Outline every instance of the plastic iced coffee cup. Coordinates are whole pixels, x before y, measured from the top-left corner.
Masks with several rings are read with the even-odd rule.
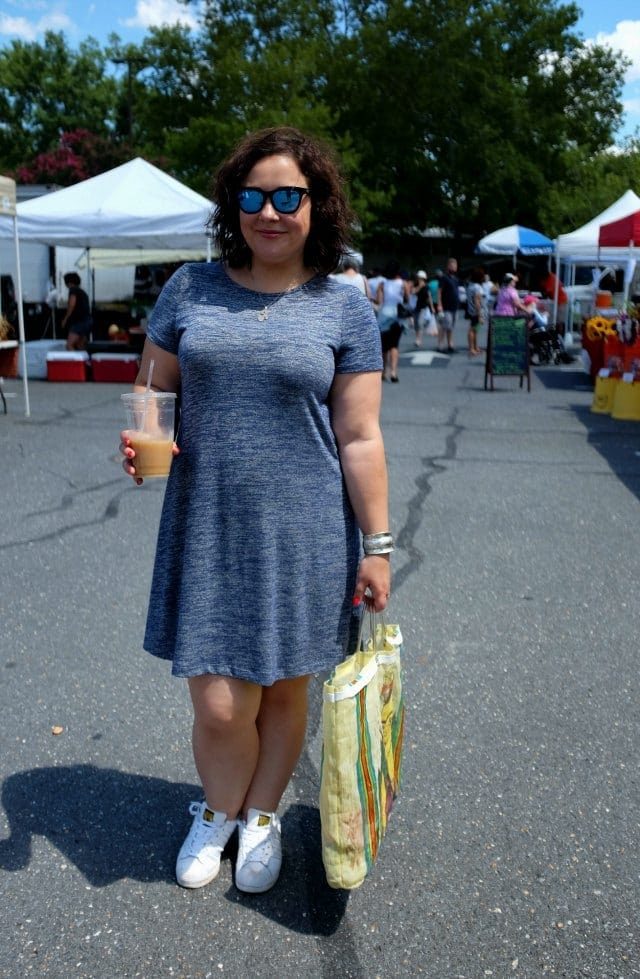
[[[138,477],[145,478],[166,477],[169,473],[173,455],[175,404],[176,395],[172,392],[160,392],[150,391],[129,393],[121,395],[127,418],[127,427],[131,447],[135,453],[135,457],[131,460]]]

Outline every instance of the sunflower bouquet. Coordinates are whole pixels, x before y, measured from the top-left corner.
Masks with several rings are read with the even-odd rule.
[[[600,315],[596,315],[586,320],[585,324],[586,336],[590,341],[594,341],[607,338],[612,339],[618,337],[617,321]]]

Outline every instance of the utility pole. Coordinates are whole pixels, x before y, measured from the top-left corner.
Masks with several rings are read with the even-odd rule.
[[[119,57],[113,57],[109,59],[116,65],[127,65],[127,135],[131,141],[133,134],[134,111],[133,104],[133,85],[134,69],[136,74],[150,63],[140,55],[130,55]]]

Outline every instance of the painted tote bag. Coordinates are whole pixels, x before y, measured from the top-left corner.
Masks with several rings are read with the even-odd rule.
[[[320,796],[322,855],[328,883],[333,888],[353,889],[361,885],[376,858],[399,787],[404,717],[401,671],[402,636],[398,625],[388,625],[379,617],[370,616],[371,635],[364,643],[360,637],[356,652],[336,667],[323,686],[323,745]]]

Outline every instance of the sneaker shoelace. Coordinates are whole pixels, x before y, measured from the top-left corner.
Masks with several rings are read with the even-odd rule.
[[[262,863],[267,866],[269,861],[274,854],[273,837],[273,825],[268,827],[255,829],[253,828],[244,827],[241,839],[240,848],[242,861]]]
[[[208,823],[202,820],[201,816],[203,809],[200,803],[194,802],[189,806],[189,811],[191,815],[200,817],[194,823],[191,831],[189,835],[189,849],[188,851],[190,856],[198,856],[204,846],[208,845],[224,847],[225,843],[224,837],[221,832],[224,828],[226,824],[218,825]]]

